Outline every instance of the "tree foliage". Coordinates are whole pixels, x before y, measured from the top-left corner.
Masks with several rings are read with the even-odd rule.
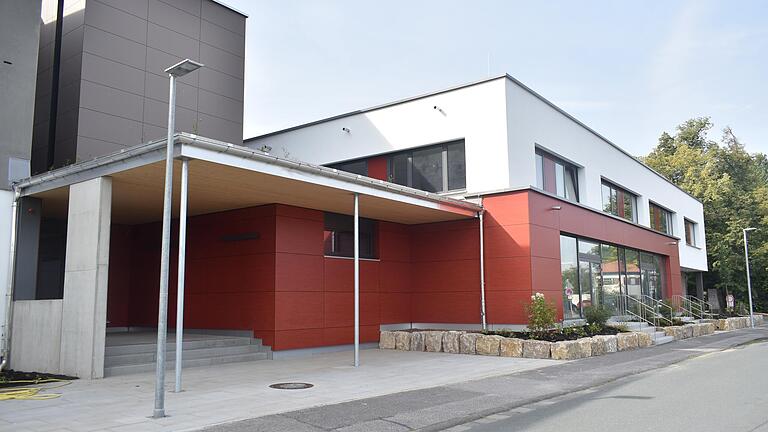
[[[749,234],[750,258],[752,274],[753,296],[760,310],[768,310],[768,160],[763,153],[749,154],[730,128],[724,128],[719,142],[709,138],[708,134],[713,125],[709,117],[691,119],[678,126],[674,134],[662,133],[657,146],[642,160],[703,203],[706,232],[706,244],[710,270],[705,275],[705,286],[718,288],[734,294],[738,299],[746,302],[747,294],[742,229],[746,227],[756,227],[760,229]]]

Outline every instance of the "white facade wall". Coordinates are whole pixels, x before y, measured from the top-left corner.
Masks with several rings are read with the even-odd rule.
[[[678,245],[681,266],[688,269],[706,271],[707,265],[704,230],[703,207],[701,203],[664,179],[645,166],[571,119],[511,80],[507,80],[507,109],[510,152],[510,183],[514,186],[536,185],[535,150],[537,146],[579,166],[579,198],[581,203],[597,209],[602,209],[602,177],[638,195],[638,223],[646,227],[650,225],[649,200],[673,212],[673,234],[681,239]],[[685,244],[684,217],[698,224],[696,237],[699,248]]]
[[[274,155],[322,165],[464,138],[466,143],[467,185],[466,194],[536,186],[535,150],[537,146],[579,166],[579,194],[581,203],[602,210],[601,179],[606,179],[638,195],[638,223],[649,227],[649,200],[674,212],[673,235],[682,238],[678,245],[681,268],[707,271],[703,213],[702,204],[629,156],[510,79],[499,78],[435,94],[262,137],[248,142],[249,147],[271,146]],[[684,217],[697,223],[697,247],[687,246],[684,239]]]
[[[507,157],[508,152],[505,110],[504,79],[495,80],[362,113],[319,123],[314,125],[256,139],[246,144],[254,149],[266,145],[272,147],[271,154],[316,164],[326,164],[465,138],[467,173],[467,193],[509,188]],[[348,128],[350,132],[344,132],[341,128]]]

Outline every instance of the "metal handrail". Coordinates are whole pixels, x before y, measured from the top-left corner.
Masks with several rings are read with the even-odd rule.
[[[643,295],[637,297],[625,294],[621,294],[617,296],[620,315],[634,317],[654,327],[658,326],[660,322],[665,322],[671,325],[672,322],[661,314],[659,310],[663,308],[668,308],[672,313],[672,308],[668,305],[656,300],[649,296]]]
[[[670,299],[670,301],[679,314],[679,316],[685,317],[696,318],[696,304],[693,303],[691,299],[685,296],[679,295],[673,295]]]
[[[642,294],[641,297],[643,301],[653,312],[654,325],[658,326],[659,322],[663,321],[670,325],[672,324],[672,320],[667,318],[660,310],[667,309],[669,312],[669,316],[672,317],[673,315],[673,308],[669,305],[648,295]]]
[[[688,296],[688,298],[696,307],[699,310],[701,319],[709,319],[715,316],[709,310],[709,306],[707,302],[694,296]]]

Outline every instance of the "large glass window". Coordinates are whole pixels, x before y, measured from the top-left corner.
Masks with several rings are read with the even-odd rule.
[[[583,317],[584,308],[594,305],[600,305],[612,311],[617,310],[620,294],[638,297],[644,294],[660,300],[663,296],[665,283],[664,260],[662,256],[613,245],[561,235],[560,240],[564,319],[574,319]]]
[[[563,306],[564,319],[576,319],[581,317],[579,286],[578,266],[577,243],[576,238],[565,236],[560,236],[561,266],[563,297]]]
[[[354,220],[352,216],[326,212],[324,215],[324,252],[326,256],[349,257],[354,257]],[[378,224],[374,219],[359,218],[359,236],[360,258],[378,258]]]
[[[696,223],[693,222],[685,218],[685,236],[686,244],[693,246],[697,246],[696,239]]]
[[[443,190],[443,167],[442,148],[431,147],[421,150],[412,152],[412,183],[411,187],[430,192],[437,192]]]
[[[536,153],[536,171],[537,187],[560,197],[574,202],[578,202],[578,168],[575,166],[537,148]]]
[[[650,223],[651,228],[657,231],[671,235],[673,234],[672,223],[672,212],[669,211],[653,203],[649,203]]]
[[[602,183],[602,191],[603,211],[633,222],[637,222],[637,196],[604,180]]]
[[[460,190],[466,188],[466,172],[465,149],[464,140],[391,154],[387,156],[388,180],[391,182],[431,192],[444,192]]]
[[[601,249],[602,281],[603,305],[614,311],[617,309],[618,297],[621,292],[621,275],[619,257],[619,249],[617,246],[602,244]]]

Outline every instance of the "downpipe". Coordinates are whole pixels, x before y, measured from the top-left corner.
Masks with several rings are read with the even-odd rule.
[[[2,352],[2,361],[0,361],[0,372],[4,370],[9,362],[9,358],[11,338],[11,328],[13,309],[13,295],[15,274],[16,252],[18,221],[18,203],[20,199],[20,188],[16,185],[13,186],[14,194],[13,202],[11,208],[12,216],[10,245],[9,264],[7,276],[7,287],[5,303],[5,322],[3,323]]]
[[[480,275],[481,301],[481,322],[483,331],[487,330],[486,309],[485,283],[484,250],[484,208],[478,212],[479,224],[479,253]]]

